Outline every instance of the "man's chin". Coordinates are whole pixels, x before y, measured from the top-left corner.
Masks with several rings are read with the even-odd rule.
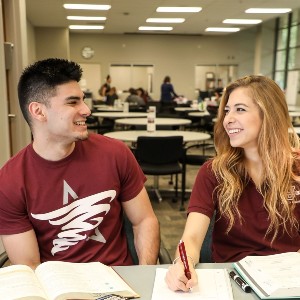
[[[89,131],[85,132],[81,134],[80,134],[76,137],[76,141],[77,139],[79,142],[79,140],[83,141],[88,139],[89,135],[89,132],[87,132]]]

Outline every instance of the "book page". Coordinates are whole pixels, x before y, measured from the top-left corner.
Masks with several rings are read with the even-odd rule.
[[[261,292],[263,292],[264,296],[270,295],[279,289],[287,289],[300,288],[300,253],[294,252],[289,252],[280,254],[264,256],[249,256],[234,264],[237,270],[242,273],[241,275],[245,275],[245,279],[254,283]]]
[[[83,297],[86,295],[86,299],[91,298],[89,299],[97,298],[96,295],[103,293],[118,293],[122,295],[133,296],[137,297],[138,296],[125,282],[112,268],[102,264],[100,262],[84,263],[54,262],[45,262],[36,269],[36,275],[42,283],[49,299],[55,299],[60,295],[72,295],[72,297],[78,296]]]
[[[11,300],[21,299],[40,300],[47,300],[46,296],[43,290],[32,269],[27,266],[14,265],[8,267],[0,268],[0,299]]]
[[[151,300],[164,300],[168,299],[177,300],[187,299],[191,300],[195,299],[208,300],[233,300],[232,288],[227,270],[223,269],[196,269],[198,277],[198,286],[193,288],[192,292],[181,292],[179,291],[175,292],[170,290],[165,282],[165,275],[168,270],[163,268],[157,268],[152,296]]]

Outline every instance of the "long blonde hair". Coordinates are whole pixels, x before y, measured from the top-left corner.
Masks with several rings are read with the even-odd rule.
[[[242,222],[242,218],[238,208],[238,201],[245,187],[250,179],[245,167],[244,149],[240,148],[233,148],[230,144],[229,138],[223,126],[223,122],[225,115],[225,107],[228,101],[230,94],[237,88],[241,87],[246,88],[253,100],[258,106],[260,110],[262,118],[262,125],[258,140],[258,152],[261,158],[263,167],[263,180],[261,186],[256,187],[264,198],[264,206],[269,215],[270,224],[265,236],[273,232],[271,241],[273,242],[278,235],[281,229],[289,234],[299,229],[299,223],[294,214],[295,205],[294,201],[290,201],[292,190],[292,183],[299,183],[300,179],[298,175],[299,159],[298,160],[299,138],[293,129],[289,115],[287,105],[284,94],[277,84],[272,80],[264,76],[258,76],[252,75],[240,79],[228,85],[225,90],[220,104],[217,121],[214,131],[214,139],[217,154],[212,164],[213,171],[216,176],[218,181],[218,185],[215,191],[218,195],[220,211],[228,220],[229,224],[227,230],[227,234],[232,227],[237,216],[240,222]],[[292,194],[292,198],[296,195]]]

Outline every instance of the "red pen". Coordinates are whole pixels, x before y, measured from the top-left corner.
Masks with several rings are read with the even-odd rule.
[[[185,248],[184,243],[181,239],[178,246],[179,248],[179,252],[181,260],[182,261],[184,266],[185,276],[189,279],[191,279],[191,273],[190,273],[188,261],[186,252]]]

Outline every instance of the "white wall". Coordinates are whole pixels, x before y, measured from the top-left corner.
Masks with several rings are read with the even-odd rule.
[[[89,59],[89,63],[101,64],[102,78],[109,74],[110,65],[115,63],[124,64],[149,64],[154,66],[153,86],[154,88],[153,95],[154,99],[159,99],[160,95],[160,86],[165,76],[170,75],[177,93],[182,94],[193,100],[195,93],[195,66],[203,64],[238,64],[238,76],[253,73],[254,53],[256,29],[249,29],[238,33],[221,36],[182,36],[160,35],[116,35],[88,34],[70,33],[70,58],[80,63],[86,61],[81,56],[81,49],[85,46],[89,46],[93,48],[95,53],[93,58]]]

